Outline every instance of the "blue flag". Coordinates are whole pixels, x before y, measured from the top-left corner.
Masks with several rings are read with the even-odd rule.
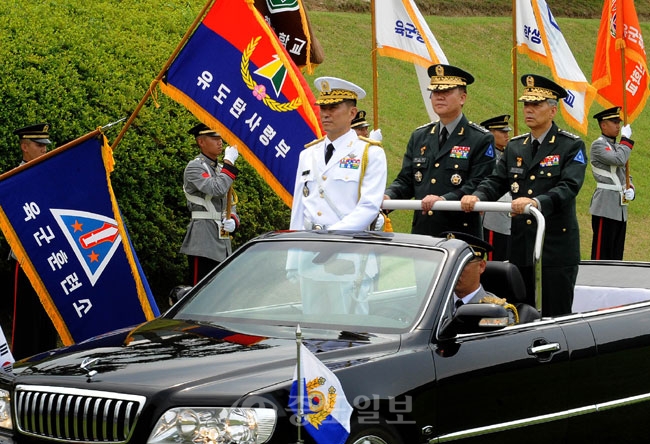
[[[98,130],[0,176],[0,227],[51,319],[64,344],[68,345],[116,329],[144,322],[158,316],[159,312],[122,220],[109,178],[113,165],[112,153],[105,137]]]
[[[221,134],[230,145],[236,145],[242,155],[287,205],[291,206],[299,155],[306,144],[322,135],[315,99],[304,78],[273,31],[255,8],[251,0],[217,0],[173,62],[160,86],[162,92],[183,105],[204,123]]]

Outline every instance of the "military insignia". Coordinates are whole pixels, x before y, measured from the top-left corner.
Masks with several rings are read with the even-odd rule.
[[[523,160],[522,157],[517,157],[516,159],[516,163],[517,167],[521,167],[522,165]]]
[[[485,153],[486,157],[488,157],[493,158],[495,154],[494,152],[494,148],[491,143]]]
[[[556,154],[552,155],[550,155],[545,157],[540,163],[540,167],[548,167],[555,166],[559,165],[560,159],[560,155]]]
[[[516,194],[518,193],[520,188],[518,183],[517,182],[513,182],[511,185],[511,192]]]
[[[361,163],[361,159],[354,157],[355,155],[354,153],[350,153],[347,155],[339,161],[339,168],[348,169],[353,169],[355,170],[360,168]]]
[[[304,415],[305,419],[316,429],[330,416],[336,405],[337,399],[336,388],[331,386],[325,390],[320,388],[327,383],[325,378],[320,376],[306,383],[308,404],[307,411],[314,413]]]
[[[454,185],[459,185],[462,181],[462,177],[458,174],[453,174],[451,177],[451,183]]]
[[[438,76],[444,76],[444,67],[441,65],[437,65],[435,69],[437,77]]]
[[[424,155],[424,154],[426,150],[426,146],[424,146],[420,148],[420,152],[421,156]]]
[[[419,171],[417,171],[414,176],[416,182],[421,182],[423,177],[422,173]]]
[[[308,197],[310,193],[309,189],[307,185],[308,184],[304,184],[303,188],[302,193],[304,197]]]
[[[529,87],[534,87],[534,78],[531,76],[527,76],[526,81],[526,86]]]
[[[449,157],[454,158],[467,159],[469,158],[470,148],[469,146],[454,146],[451,151]]]
[[[573,160],[578,162],[585,165],[586,161],[583,151],[579,151],[576,155]]]
[[[242,79],[246,85],[252,92],[253,96],[264,103],[264,105],[277,112],[287,112],[292,111],[301,106],[302,102],[300,97],[295,98],[290,102],[281,103],[276,101],[269,96],[264,85],[257,84],[249,71],[250,59],[254,51],[260,40],[259,37],[253,37],[243,52],[240,67],[240,71],[242,75]],[[258,69],[254,73],[269,80],[276,94],[276,97],[280,97],[282,88],[287,77],[287,69],[281,60],[276,56],[273,60]]]

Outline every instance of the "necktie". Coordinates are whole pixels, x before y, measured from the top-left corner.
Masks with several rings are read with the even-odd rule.
[[[440,134],[439,145],[439,147],[443,147],[448,137],[448,132],[446,128],[447,127],[442,127]]]
[[[539,141],[535,139],[532,143],[532,153],[533,157],[535,157],[538,151],[540,144],[540,142]]]
[[[325,163],[327,164],[332,156],[334,151],[334,147],[331,143],[327,145],[325,156]]]
[[[456,311],[460,306],[464,305],[464,303],[462,299],[458,299],[455,303],[455,305]]]

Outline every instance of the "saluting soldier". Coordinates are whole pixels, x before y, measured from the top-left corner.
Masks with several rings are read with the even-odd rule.
[[[480,181],[491,172],[494,166],[494,139],[488,130],[468,120],[462,109],[467,97],[467,85],[474,83],[474,76],[460,68],[448,65],[438,64],[429,67],[431,101],[434,110],[441,120],[418,127],[411,135],[403,159],[401,172],[385,192],[386,199],[411,199],[422,200],[422,210],[414,212],[411,232],[417,234],[438,235],[446,231],[461,231],[482,238],[481,220],[479,213],[437,212],[432,210],[433,204],[440,200],[458,200],[465,195],[473,192]]]
[[[590,153],[590,162],[596,185],[592,198],[590,207],[593,234],[592,241],[591,260],[623,260],[628,213],[627,206],[635,196],[635,189],[631,182],[628,189],[626,177],[626,165],[631,154],[634,142],[631,138],[632,132],[630,125],[626,125],[621,129],[620,107],[613,107],[600,112],[593,116],[598,121],[602,134],[592,143]],[[622,137],[617,144],[617,137],[620,130]]]
[[[290,229],[297,230],[327,229],[336,230],[367,230],[378,218],[387,176],[386,157],[380,142],[358,135],[350,126],[357,113],[357,100],[365,97],[365,91],[353,83],[334,77],[320,77],[314,81],[319,94],[315,103],[320,106],[320,120],[327,135],[306,145],[299,158],[293,197]]]
[[[187,200],[187,206],[191,213],[191,218],[180,252],[188,256],[190,271],[190,281],[193,286],[212,269],[232,253],[232,248],[230,235],[239,225],[239,220],[234,203],[234,194],[229,192],[238,174],[238,170],[234,164],[239,155],[235,146],[228,146],[225,150],[222,165],[217,158],[224,152],[222,136],[201,122],[188,131],[193,135],[201,153],[187,164],[184,173],[183,190]],[[227,199],[231,199],[230,206]]]
[[[558,100],[567,96],[567,92],[553,81],[538,75],[528,74],[520,78],[525,87],[523,95],[518,100],[523,103],[525,122],[532,132],[511,139],[503,155],[492,174],[482,181],[474,193],[461,199],[461,207],[470,212],[477,201],[495,201],[509,189],[512,196],[511,257],[510,261],[519,267],[527,287],[528,303],[534,306],[534,273],[533,254],[536,230],[536,223],[533,217],[522,213],[527,206],[531,205],[541,211],[545,218],[546,231],[542,257],[542,313],[546,316],[570,313],[580,257],[579,227],[576,212],[576,197],[583,184],[587,161],[585,144],[581,138],[557,127],[553,120],[557,112]]]

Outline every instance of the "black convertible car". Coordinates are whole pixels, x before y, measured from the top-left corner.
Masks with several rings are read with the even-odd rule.
[[[534,307],[524,306],[520,277],[509,263],[491,262],[483,275],[485,287],[518,308],[524,316],[512,326],[504,304],[467,304],[454,311],[450,301],[454,285],[473,252],[464,241],[405,234],[368,232],[280,232],[267,234],[248,242],[158,319],[34,357],[15,366],[13,377],[0,377],[0,443],[220,443],[224,444],[291,443],[298,441],[295,414],[289,407],[289,392],[296,364],[296,333],[299,327],[304,345],[337,376],[353,410],[348,444],[391,444],[453,442],[538,443],[584,442],[593,443],[647,442],[650,431],[650,269],[647,264],[592,262],[582,263],[573,314],[557,318],[541,317]],[[311,444],[313,439],[303,431],[301,438]]]

